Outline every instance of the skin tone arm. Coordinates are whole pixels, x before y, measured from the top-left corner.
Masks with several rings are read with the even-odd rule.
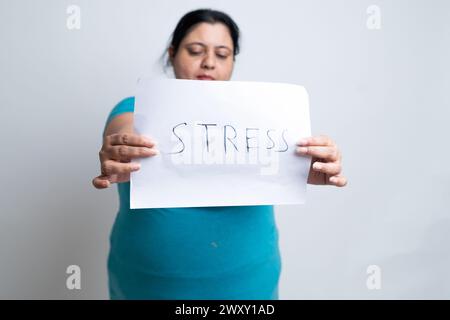
[[[125,182],[130,181],[130,172],[139,170],[140,166],[138,163],[132,163],[131,160],[134,159],[154,156],[158,154],[155,141],[148,137],[134,133],[133,118],[133,113],[127,112],[114,117],[109,123],[105,130],[102,147],[99,153],[101,168],[101,174],[92,180],[93,185],[99,189],[108,188],[112,183]]]

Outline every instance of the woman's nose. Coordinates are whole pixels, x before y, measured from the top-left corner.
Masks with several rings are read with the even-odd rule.
[[[215,59],[213,55],[211,54],[207,54],[204,58],[202,62],[202,68],[209,69],[214,69],[215,67]]]

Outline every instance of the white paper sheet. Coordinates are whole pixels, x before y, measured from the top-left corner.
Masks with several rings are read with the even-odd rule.
[[[156,140],[161,154],[153,157],[139,159],[141,170],[131,173],[130,209],[151,208],[256,205],[299,204],[305,202],[307,179],[311,158],[295,155],[296,143],[300,138],[311,136],[308,96],[305,89],[298,85],[274,83],[228,81],[212,81],[165,79],[141,79],[138,84],[135,100],[134,123],[135,131]]]

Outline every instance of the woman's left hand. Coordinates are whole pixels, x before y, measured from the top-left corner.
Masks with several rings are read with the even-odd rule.
[[[301,139],[297,144],[296,154],[312,156],[312,160],[307,183],[317,185],[334,185],[340,187],[344,187],[347,183],[347,179],[342,174],[341,154],[336,144],[327,136],[322,135],[320,136],[310,137]]]

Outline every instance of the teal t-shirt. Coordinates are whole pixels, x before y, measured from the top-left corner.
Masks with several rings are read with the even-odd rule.
[[[109,290],[112,299],[278,299],[278,282],[281,269],[281,263],[278,245],[278,232],[275,221],[273,206],[240,206],[142,209],[130,209],[130,183],[118,183],[119,210],[111,232],[108,262]],[[125,112],[134,112],[134,98],[130,97],[123,100],[114,107],[107,120],[105,127],[116,116]]]

